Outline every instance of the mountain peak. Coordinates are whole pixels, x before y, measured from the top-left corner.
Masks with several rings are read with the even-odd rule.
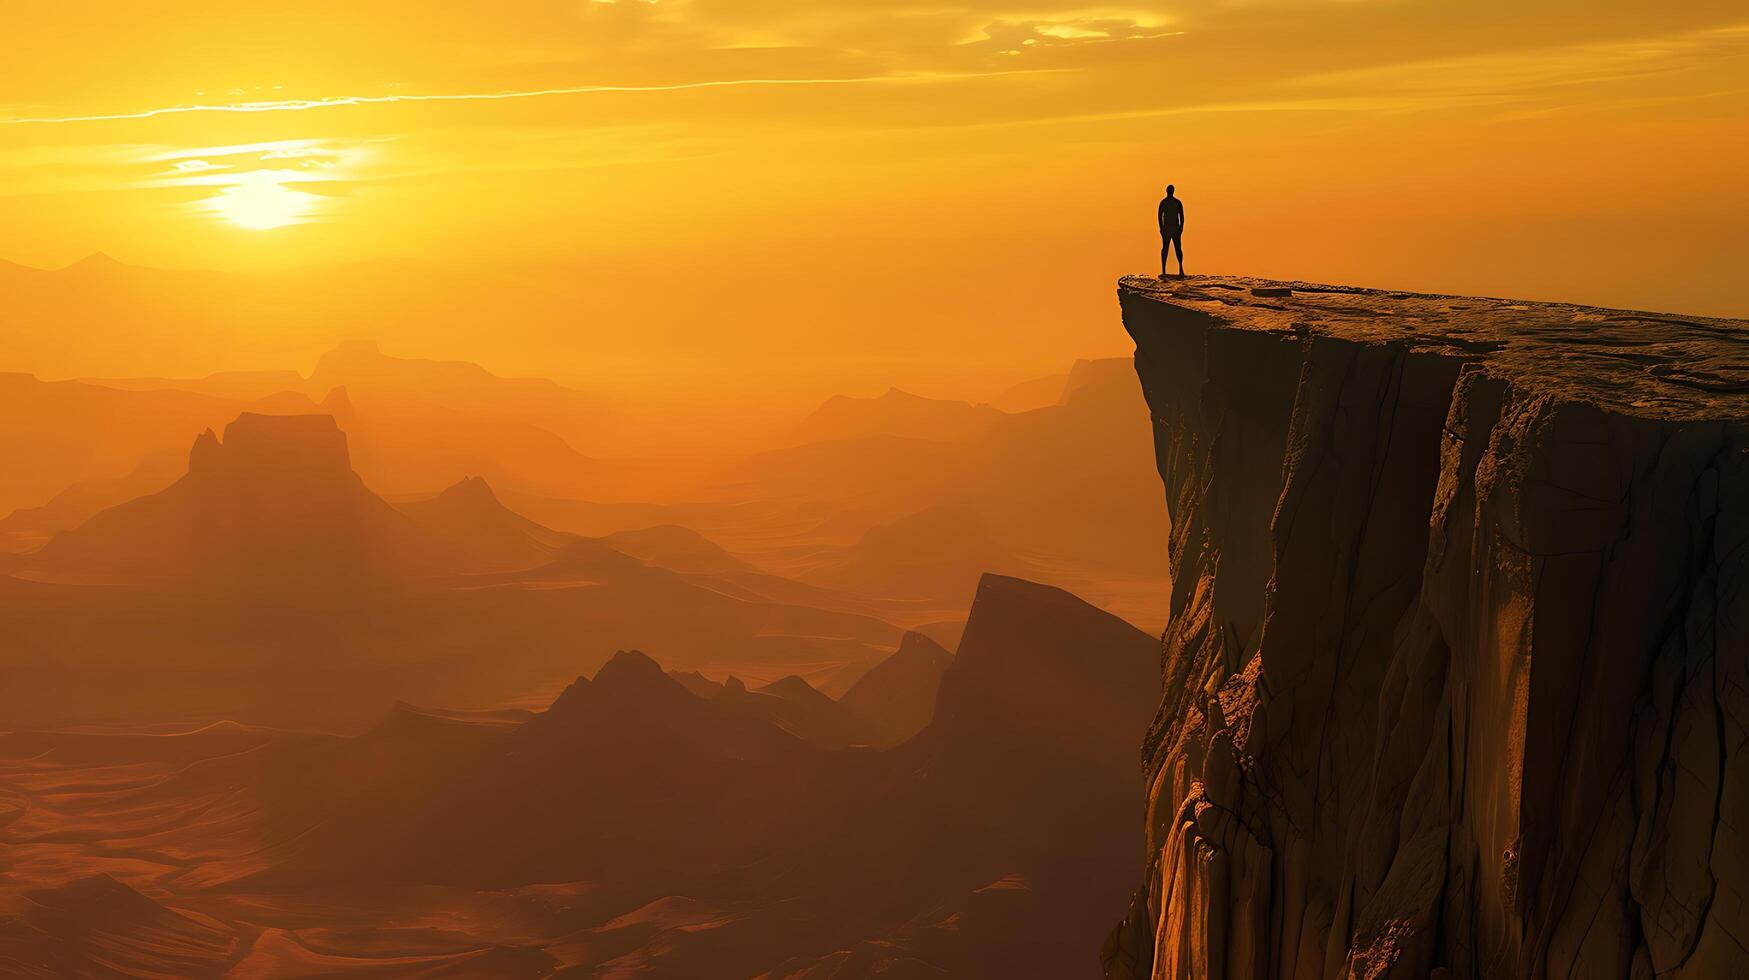
[[[350,417],[354,411],[349,392],[346,386],[340,385],[332,388],[320,403],[320,408],[339,419]]]
[[[1118,618],[1061,589],[1001,575],[985,574],[981,579],[958,653],[943,674],[932,726],[963,732],[1029,731],[1067,738],[1053,727],[1055,718],[1099,719],[1074,737],[1092,736],[1097,730],[1129,737],[1133,726],[1145,727],[1157,703],[1159,683],[1158,641]]]
[[[198,436],[189,453],[188,472],[193,473],[208,472],[217,466],[222,456],[222,449],[218,436],[212,428],[208,427]]]
[[[501,502],[489,484],[482,476],[468,476],[442,491],[438,499],[454,502],[468,502],[476,504],[488,504],[497,505]]]
[[[556,716],[562,716],[573,710],[586,699],[592,683],[587,677],[577,676],[573,682],[566,687],[547,709],[548,714],[557,712]]]
[[[789,700],[801,702],[813,702],[830,699],[816,689],[800,676],[791,674],[758,688],[760,692],[774,695]]]
[[[655,685],[677,685],[654,659],[638,650],[620,650],[598,671],[591,684],[597,689],[645,688]]]
[[[928,725],[933,715],[942,677],[954,658],[951,653],[924,634],[912,631],[905,633],[897,650],[858,679],[838,702],[869,726],[878,744],[895,744],[911,737]]]
[[[67,272],[90,272],[123,268],[125,265],[104,252],[97,251],[65,267],[60,271]]]

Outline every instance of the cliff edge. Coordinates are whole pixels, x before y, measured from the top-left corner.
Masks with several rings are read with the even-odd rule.
[[[1172,619],[1162,639],[1163,702],[1144,746],[1148,835],[1145,876],[1129,916],[1106,942],[1108,978],[1718,977],[1749,973],[1749,326],[1749,322],[1219,277],[1123,279],[1118,293],[1152,420],[1171,517]]]

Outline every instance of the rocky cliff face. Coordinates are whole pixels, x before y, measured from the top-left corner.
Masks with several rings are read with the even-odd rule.
[[[1173,618],[1162,640],[1163,702],[1144,747],[1148,832],[1146,875],[1130,915],[1106,944],[1108,978],[1722,977],[1749,971],[1749,323],[1209,277],[1169,282],[1130,278],[1118,290],[1151,413],[1172,520]]]

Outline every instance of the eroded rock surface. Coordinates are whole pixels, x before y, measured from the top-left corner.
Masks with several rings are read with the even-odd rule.
[[[1749,977],[1749,348],[1749,322],[1199,276],[1184,280],[1124,279],[1118,292],[1150,409],[1172,520],[1173,618],[1163,638],[1164,697],[1143,751],[1148,803],[1147,871],[1130,915],[1106,943],[1108,978]]]

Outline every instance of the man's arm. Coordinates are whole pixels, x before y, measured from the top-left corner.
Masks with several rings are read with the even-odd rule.
[[[1178,231],[1182,233],[1186,223],[1185,214],[1185,210],[1181,202],[1177,212]]]
[[[1160,230],[1164,233],[1167,228],[1168,217],[1166,201],[1163,199],[1157,207],[1157,224]]]

